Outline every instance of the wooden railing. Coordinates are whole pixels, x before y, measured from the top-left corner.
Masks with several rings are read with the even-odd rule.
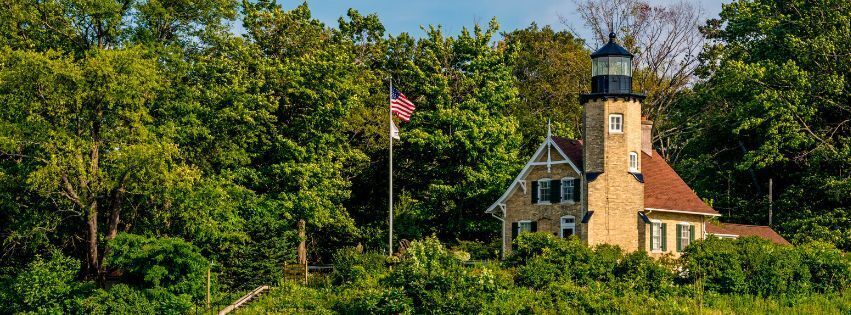
[[[218,315],[223,315],[227,314],[243,305],[258,296],[263,292],[269,289],[268,285],[263,285],[256,288],[239,299],[230,305],[218,312]]]

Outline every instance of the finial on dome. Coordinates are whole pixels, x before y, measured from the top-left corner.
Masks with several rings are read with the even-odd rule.
[[[609,37],[609,43],[614,42],[615,38],[616,38],[616,34],[614,32],[610,32]]]

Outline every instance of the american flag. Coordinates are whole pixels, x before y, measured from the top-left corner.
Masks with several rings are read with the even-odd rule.
[[[415,105],[410,101],[409,101],[405,95],[400,92],[395,88],[392,88],[391,92],[391,96],[390,107],[391,112],[404,121],[409,121],[411,116],[415,109]]]

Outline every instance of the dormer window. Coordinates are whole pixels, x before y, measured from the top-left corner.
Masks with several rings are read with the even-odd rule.
[[[638,165],[638,156],[636,152],[630,152],[629,155],[629,171],[635,173],[639,172]]]
[[[612,114],[610,115],[609,116],[609,132],[612,133],[623,133],[623,115],[621,114]]]

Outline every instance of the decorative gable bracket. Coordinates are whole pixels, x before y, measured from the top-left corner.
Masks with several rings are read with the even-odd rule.
[[[520,185],[523,191],[524,195],[527,194],[527,188],[526,181],[524,180],[518,180],[518,182]]]

